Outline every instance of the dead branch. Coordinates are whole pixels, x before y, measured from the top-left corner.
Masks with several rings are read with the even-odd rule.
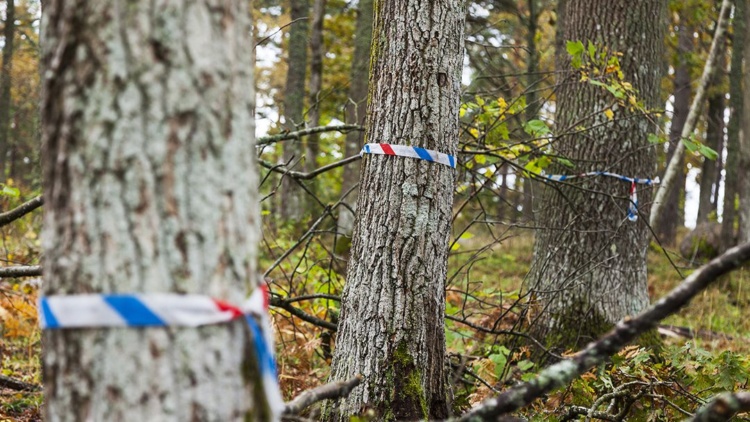
[[[326,399],[335,399],[347,396],[353,388],[360,384],[363,379],[363,375],[358,375],[348,380],[335,382],[323,385],[313,389],[305,391],[290,402],[286,403],[286,407],[283,413],[285,415],[296,415],[302,412],[303,410],[311,405]]]
[[[13,266],[11,267],[0,267],[0,278],[8,278],[25,277],[42,276],[42,266]]]
[[[594,366],[604,361],[640,335],[657,326],[658,322],[682,308],[696,295],[707,287],[719,277],[737,268],[750,259],[750,242],[731,249],[694,272],[666,296],[636,316],[622,320],[608,333],[596,341],[588,344],[586,348],[569,359],[561,361],[545,368],[532,380],[518,384],[495,397],[488,399],[465,414],[458,420],[474,422],[491,420],[524,407],[543,395],[564,386]]]
[[[28,383],[5,376],[0,375],[0,387],[14,390],[19,391],[30,391],[32,392],[41,390],[41,387],[37,385]]]
[[[272,171],[286,175],[299,180],[308,180],[328,171],[361,159],[360,155],[356,155],[338,161],[319,168],[309,173],[294,171],[290,170],[284,165],[273,164],[264,160],[259,159],[258,161],[260,165]]]
[[[4,213],[0,213],[0,227],[7,225],[17,220],[27,214],[43,205],[43,196],[37,196],[14,209]]]
[[[256,140],[256,146],[260,146],[291,139],[298,139],[302,137],[325,132],[336,131],[345,133],[354,130],[361,131],[365,130],[363,126],[355,125],[338,125],[334,126],[323,126],[310,128],[292,132],[285,132],[280,134],[268,136],[260,137]]]

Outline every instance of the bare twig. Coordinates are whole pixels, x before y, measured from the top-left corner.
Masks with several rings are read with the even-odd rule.
[[[742,411],[750,411],[750,392],[738,392],[736,393],[723,393],[717,396],[706,405],[699,410],[690,420],[694,422],[713,422],[728,421],[736,413]]]
[[[14,390],[19,391],[30,391],[32,392],[41,390],[41,387],[37,385],[28,383],[12,378],[6,376],[0,375],[0,387]]]
[[[361,159],[360,155],[356,155],[338,161],[319,168],[311,172],[307,173],[289,170],[283,165],[276,165],[260,159],[258,161],[260,165],[272,171],[286,175],[299,180],[308,180],[328,171]]]
[[[750,259],[750,242],[731,249],[694,272],[666,296],[633,318],[626,318],[618,323],[611,331],[596,341],[588,344],[586,348],[569,359],[554,364],[541,371],[534,379],[517,385],[475,407],[458,420],[463,421],[477,421],[494,420],[499,416],[518,410],[550,391],[564,386],[594,366],[602,362],[640,335],[653,328],[664,318],[676,312],[684,306],[697,294],[706,288],[720,276],[734,270]]]
[[[42,276],[42,266],[13,266],[11,267],[0,267],[0,278],[8,278],[25,277]]]
[[[0,213],[0,227],[2,227],[13,222],[34,210],[40,207],[43,203],[43,196],[37,196],[31,200],[27,201],[16,208],[12,210],[8,211],[4,213]]]
[[[292,132],[286,132],[275,135],[260,137],[256,140],[256,146],[261,146],[281,141],[293,139],[298,139],[304,136],[333,131],[344,132],[344,133],[355,130],[359,131],[363,131],[365,127],[358,125],[338,125],[334,126],[322,126],[310,128]]]
[[[311,315],[292,305],[291,303],[277,297],[271,297],[270,302],[271,306],[283,309],[302,320],[312,324],[329,330],[335,332],[337,329],[337,325],[329,321]]]
[[[349,380],[333,382],[310,390],[305,391],[290,402],[286,403],[286,407],[283,413],[285,415],[296,415],[302,412],[303,410],[311,405],[326,399],[335,399],[347,396],[353,388],[360,384],[363,379],[363,375],[357,375]]]

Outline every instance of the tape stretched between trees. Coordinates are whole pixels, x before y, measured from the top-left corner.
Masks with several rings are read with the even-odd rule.
[[[442,164],[455,169],[457,161],[454,156],[436,151],[414,146],[399,145],[383,143],[369,143],[364,145],[363,149],[361,150],[360,155],[369,154],[397,156],[408,157]]]

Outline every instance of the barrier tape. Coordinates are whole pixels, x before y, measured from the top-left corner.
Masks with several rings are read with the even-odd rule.
[[[261,284],[240,307],[202,295],[188,294],[155,293],[147,294],[87,294],[48,296],[39,298],[40,322],[42,329],[52,330],[60,329],[116,327],[166,327],[170,326],[193,327],[216,324],[244,318],[249,328],[262,377],[264,391],[274,420],[279,420],[285,406],[279,387],[273,351],[273,338],[268,310],[269,304],[267,287]],[[262,328],[255,319],[261,322]]]
[[[361,150],[360,155],[369,154],[400,156],[414,158],[445,165],[455,169],[457,161],[454,156],[423,148],[412,146],[398,145],[382,143],[369,143],[364,145],[363,149]]]
[[[631,221],[637,221],[638,217],[638,204],[636,184],[642,184],[650,186],[659,183],[659,179],[641,178],[633,178],[614,173],[602,171],[594,171],[573,175],[548,175],[542,172],[541,176],[553,181],[564,181],[577,178],[596,176],[603,176],[612,177],[622,181],[628,182],[631,184],[629,192],[629,202],[627,212],[627,218]]]

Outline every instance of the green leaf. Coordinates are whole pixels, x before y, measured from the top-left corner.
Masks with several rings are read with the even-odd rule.
[[[19,197],[20,195],[20,191],[18,188],[12,187],[5,185],[3,185],[3,187],[1,191],[0,190],[0,194],[7,196],[14,197]]]
[[[546,123],[543,121],[536,119],[528,121],[524,125],[524,131],[530,135],[535,136],[543,136],[548,134],[551,132]]]
[[[592,42],[590,41],[588,41],[588,54],[591,60],[594,60],[595,58],[596,52],[596,48]]]
[[[648,134],[648,142],[652,144],[661,144],[665,142],[665,139],[664,139],[659,136],[655,134],[651,133],[652,134]]]
[[[566,50],[572,56],[571,65],[576,69],[582,67],[582,55],[584,51],[584,47],[582,41],[568,41],[566,44]]]
[[[718,152],[709,147],[701,144],[698,152],[702,155],[708,159],[713,160],[719,159],[718,158]]]
[[[575,167],[575,165],[569,160],[565,158],[561,157],[557,157],[556,160],[558,162],[569,168],[574,169]]]

